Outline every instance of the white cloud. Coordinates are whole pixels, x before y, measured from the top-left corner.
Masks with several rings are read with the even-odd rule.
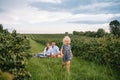
[[[2,18],[0,21],[1,23],[8,24],[12,23],[12,24],[16,23],[14,24],[19,23],[24,23],[22,22],[32,24],[45,22],[49,22],[56,21],[62,19],[68,18],[72,15],[70,13],[66,12],[52,12],[44,11],[40,11],[36,8],[28,7],[28,6],[22,9],[17,10],[17,9],[9,11],[8,13],[4,13],[0,14],[0,18]]]
[[[67,31],[68,32],[72,32],[73,30],[84,31],[90,30],[91,31],[95,31],[99,28],[102,28],[106,30],[107,31],[109,31],[108,23],[104,24],[85,24],[81,23],[81,24],[72,23],[68,23],[66,22],[73,21],[92,21],[96,22],[103,21],[107,21],[114,17],[120,17],[120,14],[73,14],[69,12],[52,12],[41,10],[39,10],[36,8],[29,6],[28,5],[25,1],[23,5],[23,7],[19,7],[20,5],[15,8],[2,13],[0,13],[0,23],[4,24],[6,27],[7,28],[12,29],[10,30],[15,29],[19,32],[24,33],[56,33],[63,33]],[[110,3],[98,3],[90,5],[83,7],[81,5],[81,9],[86,9],[93,8],[93,9],[102,5],[102,7],[109,6]],[[62,1],[60,0],[34,0],[37,1],[41,1],[55,3],[59,3]],[[11,27],[13,28],[10,28]]]
[[[75,14],[77,15],[73,15],[69,21],[96,21],[94,22],[101,21],[107,21],[115,16],[114,14]],[[116,15],[118,15],[117,13]]]
[[[27,0],[30,1],[35,2],[39,2],[52,3],[61,3],[61,0]]]
[[[61,2],[61,0],[26,0],[28,1],[21,0],[24,2],[21,2],[23,7],[18,7],[21,5],[18,3],[16,3],[16,5],[18,4],[17,8],[12,9],[7,11],[8,12],[0,13],[0,22],[4,24],[25,24],[23,23],[33,24],[47,22],[62,21],[62,22],[77,21],[107,21],[114,17],[120,17],[120,14],[73,14],[69,12],[51,12],[42,10],[38,10],[37,8],[29,6],[27,2],[27,1],[31,2],[29,1],[37,1],[52,2]],[[102,2],[100,3],[94,3],[90,5],[84,6],[80,6],[81,8],[79,9],[93,9],[97,7],[103,7],[108,6],[113,3],[110,2],[106,3]]]
[[[110,2],[98,2],[100,3],[97,2],[92,4],[81,6],[79,6],[78,9],[82,10],[80,9],[85,10],[93,10],[98,8],[102,8],[110,6],[114,3]]]
[[[120,17],[120,14],[72,14],[68,12],[51,12],[41,10],[40,12],[37,8],[32,8],[34,7],[27,6],[27,7],[17,10],[17,9],[9,11],[10,12],[1,13],[0,16],[1,19],[0,20],[1,23],[6,24],[25,24],[23,23],[33,24],[47,22],[62,21],[62,22],[77,21],[92,21],[96,22],[103,21],[107,21],[114,17]]]

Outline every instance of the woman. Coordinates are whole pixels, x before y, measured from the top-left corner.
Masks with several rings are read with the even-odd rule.
[[[46,46],[43,52],[43,53],[36,54],[35,57],[51,57],[52,55],[52,51],[50,47],[50,44],[48,43],[46,43]]]

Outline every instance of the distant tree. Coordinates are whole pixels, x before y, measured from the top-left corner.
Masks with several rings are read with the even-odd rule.
[[[3,27],[1,23],[0,25],[0,33],[4,32],[3,31]]]
[[[78,35],[79,33],[80,32],[74,31],[73,30],[73,35]]]
[[[4,29],[3,32],[5,34],[9,34],[9,33],[8,29]]]
[[[17,34],[16,30],[13,30],[12,32],[12,36],[14,36],[14,38]]]
[[[79,36],[84,36],[84,32],[81,31],[79,32],[78,33]]]
[[[116,36],[120,37],[120,22],[118,20],[114,20],[112,21],[111,21],[109,25],[110,27],[110,32]]]
[[[68,35],[70,33],[66,32],[65,31],[65,35]]]
[[[101,28],[99,29],[98,29],[96,34],[98,38],[99,37],[103,37],[105,34],[105,30]]]
[[[86,31],[84,34],[85,36],[92,37],[96,37],[96,32]]]

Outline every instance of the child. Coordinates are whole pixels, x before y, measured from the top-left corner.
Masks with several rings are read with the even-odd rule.
[[[69,74],[70,70],[70,61],[72,58],[72,54],[71,47],[70,42],[71,44],[71,40],[68,36],[65,36],[64,40],[63,38],[63,46],[61,48],[61,55],[63,55],[62,60],[62,67],[63,69],[66,64],[67,73],[68,72]]]

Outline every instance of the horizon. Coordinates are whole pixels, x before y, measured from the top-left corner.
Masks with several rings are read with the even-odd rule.
[[[74,31],[84,31],[82,32],[89,31],[96,31],[100,28],[102,28],[107,32],[109,32],[109,25],[110,21],[116,20],[120,21],[120,11],[119,7],[120,5],[120,1],[118,0],[84,0],[86,1],[78,0],[1,0],[0,3],[0,24],[3,24],[3,27],[8,29],[10,32],[15,29],[18,33],[31,34],[54,34],[61,34],[66,32],[71,33]]]

